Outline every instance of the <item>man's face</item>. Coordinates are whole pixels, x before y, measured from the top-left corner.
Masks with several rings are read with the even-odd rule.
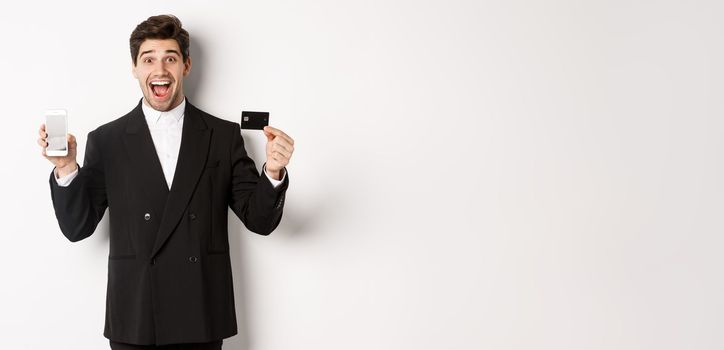
[[[138,80],[145,99],[152,108],[161,111],[167,111],[179,105],[183,100],[183,79],[189,72],[191,68],[191,61],[190,57],[184,63],[178,43],[173,39],[147,39],[140,46],[136,64],[132,69],[134,77]]]

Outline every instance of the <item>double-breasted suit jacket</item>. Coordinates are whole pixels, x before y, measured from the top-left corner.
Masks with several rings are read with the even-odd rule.
[[[229,206],[248,229],[258,234],[267,235],[277,227],[281,219],[285,193],[289,183],[289,173],[276,189],[266,176],[257,172],[255,164],[247,155],[238,124],[217,118],[198,109],[187,101],[178,160],[171,188],[167,184],[141,106],[142,101],[129,113],[88,133],[83,165],[69,187],[59,187],[51,172],[50,187],[55,213],[62,232],[71,242],[79,241],[91,235],[107,209],[109,213],[110,237],[104,336],[115,341],[137,344],[163,344],[212,341],[229,337],[237,333],[232,274],[229,252],[227,216]]]

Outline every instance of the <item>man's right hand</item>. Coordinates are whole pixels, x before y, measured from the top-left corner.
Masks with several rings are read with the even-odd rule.
[[[38,143],[42,148],[42,155],[52,163],[53,163],[56,169],[56,177],[62,177],[71,173],[77,169],[76,154],[77,145],[75,137],[71,134],[67,133],[68,149],[68,154],[65,156],[48,156],[46,153],[46,147],[48,146],[47,139],[47,134],[45,131],[45,123],[40,125]]]

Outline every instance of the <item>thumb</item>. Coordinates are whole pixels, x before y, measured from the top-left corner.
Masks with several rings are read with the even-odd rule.
[[[264,133],[267,138],[267,140],[268,142],[273,140],[275,137],[272,133],[268,132],[265,130],[263,130]]]

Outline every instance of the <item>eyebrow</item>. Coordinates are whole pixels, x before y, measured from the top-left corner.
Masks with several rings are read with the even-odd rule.
[[[179,52],[176,50],[171,49],[164,52],[169,53],[173,53],[179,56],[180,56]],[[155,51],[156,50],[146,50],[148,51],[143,51],[139,56],[139,58],[143,56],[143,55],[147,53],[151,53]]]

